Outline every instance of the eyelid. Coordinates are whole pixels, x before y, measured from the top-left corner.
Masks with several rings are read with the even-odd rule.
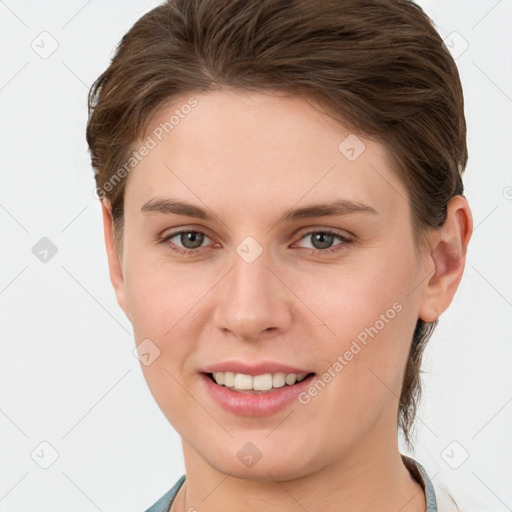
[[[199,233],[204,235],[212,241],[214,237],[211,236],[209,229],[203,226],[197,227],[186,225],[173,228],[167,228],[159,233],[155,237],[157,241],[170,238],[182,233],[193,232]]]
[[[355,235],[348,231],[335,228],[326,227],[318,226],[313,226],[309,228],[303,228],[297,236],[301,240],[305,237],[312,234],[317,233],[325,233],[333,235],[341,238],[346,241],[354,241]]]

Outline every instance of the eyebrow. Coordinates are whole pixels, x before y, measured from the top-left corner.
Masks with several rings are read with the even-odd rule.
[[[361,202],[343,199],[339,199],[325,203],[313,204],[311,205],[286,211],[277,222],[290,222],[310,218],[328,216],[340,216],[355,213],[368,213],[379,215],[377,211],[371,206]],[[173,214],[197,218],[205,220],[212,220],[213,217],[205,210],[199,207],[186,202],[169,198],[165,198],[159,199],[155,198],[143,204],[140,211],[144,214],[161,213],[159,214],[169,215]]]
[[[199,218],[206,220],[210,220],[213,218],[204,210],[187,202],[171,199],[173,198],[159,199],[154,198],[144,204],[141,208],[141,212],[144,214],[158,213],[168,215],[173,214]]]

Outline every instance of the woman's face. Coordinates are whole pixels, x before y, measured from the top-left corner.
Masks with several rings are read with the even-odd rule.
[[[398,400],[413,332],[422,307],[422,282],[430,271],[416,258],[407,192],[391,167],[384,145],[352,134],[300,98],[231,91],[218,91],[188,96],[158,112],[149,126],[137,166],[130,173],[125,192],[125,216],[121,262],[122,284],[117,290],[119,302],[132,322],[146,380],[159,406],[183,439],[185,451],[222,473],[259,480],[298,478],[340,460],[396,442]],[[238,386],[268,387],[271,381],[277,388],[250,393],[214,383],[208,375],[214,371],[264,377],[234,377]],[[295,372],[310,375],[298,384],[282,386],[283,374]],[[222,375],[229,385],[234,376]],[[175,202],[190,205],[187,211]]]

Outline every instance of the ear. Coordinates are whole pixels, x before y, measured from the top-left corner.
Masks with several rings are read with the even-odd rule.
[[[104,237],[108,261],[110,278],[115,291],[118,303],[128,318],[129,318],[126,304],[126,300],[124,284],[124,279],[122,271],[122,262],[115,243],[114,232],[114,225],[111,210],[111,205],[109,200],[105,198],[101,200],[102,208],[104,231]]]
[[[443,226],[433,231],[430,238],[430,255],[426,256],[427,264],[425,268],[429,270],[430,278],[426,280],[422,293],[419,317],[425,322],[434,322],[448,308],[454,297],[462,277],[465,266],[467,248],[473,231],[473,223],[472,214],[467,200],[463,196],[459,195],[452,198],[447,205],[447,215]]]

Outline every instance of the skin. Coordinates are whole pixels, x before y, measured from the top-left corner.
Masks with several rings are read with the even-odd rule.
[[[407,191],[392,168],[386,146],[359,136],[367,149],[352,163],[337,148],[350,131],[300,97],[223,90],[193,95],[199,103],[130,173],[125,190],[125,219],[122,244],[116,248],[108,200],[103,201],[105,237],[111,279],[119,303],[133,325],[137,345],[148,337],[162,353],[142,371],[159,406],[182,439],[187,479],[172,510],[245,511],[331,511],[348,510],[425,512],[425,495],[401,461],[397,441],[398,399],[416,319],[432,322],[450,305],[463,273],[467,246],[472,232],[472,215],[467,201],[460,195],[450,200],[445,226],[429,232],[429,247],[420,254],[415,250]],[[403,308],[306,406],[297,402],[268,417],[246,418],[224,410],[205,393],[198,373],[204,366],[230,359],[279,361],[323,374],[365,328],[371,326],[397,301]],[[342,198],[369,204],[378,214],[360,212],[277,222],[286,210]],[[140,210],[146,202],[171,196],[209,211],[212,220]],[[180,236],[162,240],[182,228],[206,234],[200,249],[185,255],[172,252],[171,247],[185,248]],[[236,253],[237,246],[250,235],[264,251],[250,264]],[[351,239],[350,245],[332,237],[331,254],[314,244],[315,234],[327,228]],[[250,468],[241,463],[236,453],[249,441],[260,450],[262,458]],[[147,135],[192,95],[188,95],[159,110],[147,130]]]

